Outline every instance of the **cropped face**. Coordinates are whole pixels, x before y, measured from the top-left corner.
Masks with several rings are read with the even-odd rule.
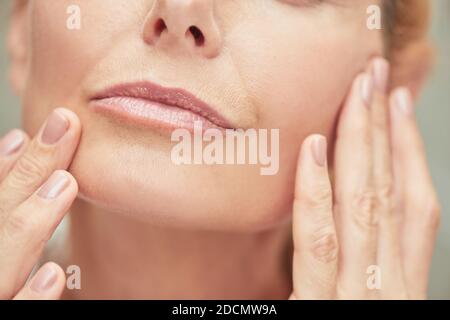
[[[374,0],[189,0],[182,1],[168,0],[29,0],[26,4],[23,32],[27,66],[12,66],[24,74],[17,77],[22,94],[24,126],[30,134],[35,134],[47,115],[57,106],[72,109],[80,117],[83,128],[82,139],[70,170],[80,184],[80,198],[118,214],[129,214],[145,223],[201,229],[250,231],[270,228],[288,218],[291,211],[295,168],[299,148],[306,135],[320,133],[328,136],[331,142],[336,118],[354,76],[363,69],[371,57],[382,52],[382,32],[367,29],[367,8]],[[176,165],[170,155],[175,143],[171,141],[171,129],[192,126],[193,120],[220,129],[279,129],[279,170],[274,175],[261,175],[260,165]],[[82,24],[77,28],[77,13]]]

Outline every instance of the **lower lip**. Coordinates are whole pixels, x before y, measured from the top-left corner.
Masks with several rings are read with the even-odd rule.
[[[223,129],[205,118],[188,110],[173,106],[138,98],[128,97],[113,97],[109,98],[99,99],[92,101],[94,110],[132,123],[137,125],[141,125],[149,127],[156,127],[162,129],[172,130],[182,128],[192,131],[194,130],[194,124],[202,123],[202,129],[213,128]]]

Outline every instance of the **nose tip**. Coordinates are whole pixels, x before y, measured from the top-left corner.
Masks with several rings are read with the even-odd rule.
[[[159,46],[168,48],[176,46],[182,46],[186,49],[193,52],[199,53],[208,58],[216,57],[220,52],[222,41],[221,35],[214,16],[212,1],[208,0],[187,0],[183,1],[173,0],[156,0],[147,18],[144,30],[144,39],[147,44],[155,46]]]

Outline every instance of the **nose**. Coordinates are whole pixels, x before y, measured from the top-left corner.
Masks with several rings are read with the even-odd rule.
[[[219,55],[222,45],[222,36],[218,26],[214,12],[214,0],[155,0],[153,6],[146,19],[143,32],[144,41],[149,45],[162,47],[167,49],[176,47],[185,50],[202,55],[207,58],[213,58]]]

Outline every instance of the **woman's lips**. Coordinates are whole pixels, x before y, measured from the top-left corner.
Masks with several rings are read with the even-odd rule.
[[[200,122],[203,128],[207,128],[232,129],[233,127],[228,120],[207,104],[185,90],[165,88],[155,84],[147,82],[141,82],[139,83],[127,84],[115,86],[93,96],[91,100],[92,106],[96,111],[112,115],[137,124],[168,129],[186,128],[193,131],[194,123]]]

